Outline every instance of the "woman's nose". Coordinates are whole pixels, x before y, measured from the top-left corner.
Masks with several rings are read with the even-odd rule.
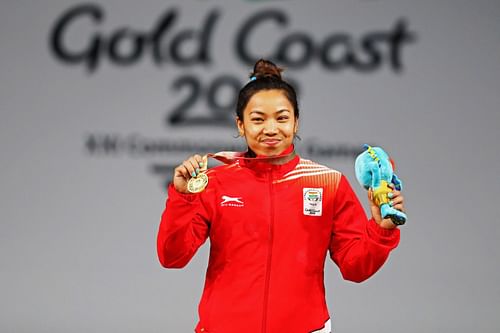
[[[266,122],[264,128],[264,133],[269,135],[270,134],[275,134],[277,133],[277,129],[276,122],[272,120],[270,120]]]

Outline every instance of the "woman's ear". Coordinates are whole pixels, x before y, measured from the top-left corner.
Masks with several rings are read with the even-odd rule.
[[[244,129],[243,120],[241,120],[237,115],[236,120],[236,125],[238,129],[239,136],[244,137]]]
[[[299,124],[299,120],[296,116],[295,120],[294,129],[294,135],[298,132]]]

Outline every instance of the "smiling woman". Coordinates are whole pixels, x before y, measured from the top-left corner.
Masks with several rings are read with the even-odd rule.
[[[251,157],[260,155],[265,156],[272,156],[280,154],[292,145],[298,127],[299,109],[295,89],[281,78],[281,69],[268,61],[261,59],[255,65],[249,82],[240,92],[236,112],[237,116],[236,121],[240,136],[245,137],[248,147],[247,155]]]
[[[207,170],[206,156],[193,155],[175,169],[173,180],[169,187],[167,204],[161,219],[157,241],[158,257],[165,268],[180,268],[186,265],[206,239],[210,238],[210,256],[204,289],[199,306],[199,321],[195,329],[196,333],[272,333],[279,332],[302,333],[331,333],[331,322],[326,303],[323,272],[325,259],[328,252],[346,280],[360,282],[370,277],[380,268],[399,241],[399,230],[390,219],[382,219],[377,205],[369,198],[372,219],[368,220],[360,203],[345,177],[340,172],[299,157],[294,150],[293,140],[298,128],[299,112],[295,89],[281,78],[281,69],[269,61],[259,59],[250,75],[250,81],[240,90],[236,112],[236,124],[240,135],[245,138],[248,148],[244,153],[219,153],[211,156],[221,159],[225,164]],[[393,208],[403,210],[403,196],[395,190],[391,192]]]
[[[278,155],[291,145],[298,127],[298,120],[294,114],[293,107],[284,94],[279,89],[257,92],[249,101],[243,113],[243,119],[237,118],[237,124],[240,136],[244,136],[249,148],[249,149],[257,155],[262,155],[269,156]]]

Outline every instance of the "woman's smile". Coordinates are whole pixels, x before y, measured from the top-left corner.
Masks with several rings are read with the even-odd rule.
[[[279,144],[280,142],[280,140],[276,139],[263,139],[262,142],[267,145],[271,146],[275,146]]]

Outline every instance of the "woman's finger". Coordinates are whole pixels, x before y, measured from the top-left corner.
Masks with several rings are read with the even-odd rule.
[[[404,201],[404,197],[401,195],[394,197],[390,200],[393,204],[397,204],[405,202]]]
[[[196,168],[203,170],[204,167],[203,162],[203,157],[197,154],[193,156],[193,157],[195,164]]]
[[[197,176],[200,172],[201,170],[198,159],[194,156],[188,160],[192,167],[195,173],[193,177]],[[198,156],[200,160],[201,160],[201,156]]]
[[[370,187],[368,190],[368,197],[370,201],[373,201],[373,191]]]
[[[403,204],[398,204],[396,205],[395,205],[392,207],[400,211],[404,212],[404,208]]]
[[[394,191],[394,193],[391,199],[391,195],[389,204],[394,208],[401,211],[404,211],[404,199],[403,195],[401,195],[399,191]]]
[[[186,160],[179,166],[175,169],[175,173],[181,175],[188,180],[188,179],[192,177],[196,177],[200,172],[206,169],[206,157],[207,156],[203,157],[197,154],[190,157]],[[205,157],[205,162],[204,160]]]
[[[202,160],[200,166],[202,170],[207,170],[208,168],[208,156],[206,153],[202,158]]]
[[[401,192],[396,190],[394,190],[388,193],[388,195],[389,199],[393,199],[401,195]]]
[[[187,169],[186,169],[184,165],[180,165],[174,169],[174,176],[177,177],[182,177],[186,179],[189,179],[189,173]]]
[[[189,176],[185,178],[188,179],[196,176],[195,168],[190,160],[187,160],[183,162],[183,165],[187,171],[188,175]]]
[[[390,201],[389,203],[392,207],[401,211],[404,211],[404,199],[402,196],[398,196],[398,197]]]

